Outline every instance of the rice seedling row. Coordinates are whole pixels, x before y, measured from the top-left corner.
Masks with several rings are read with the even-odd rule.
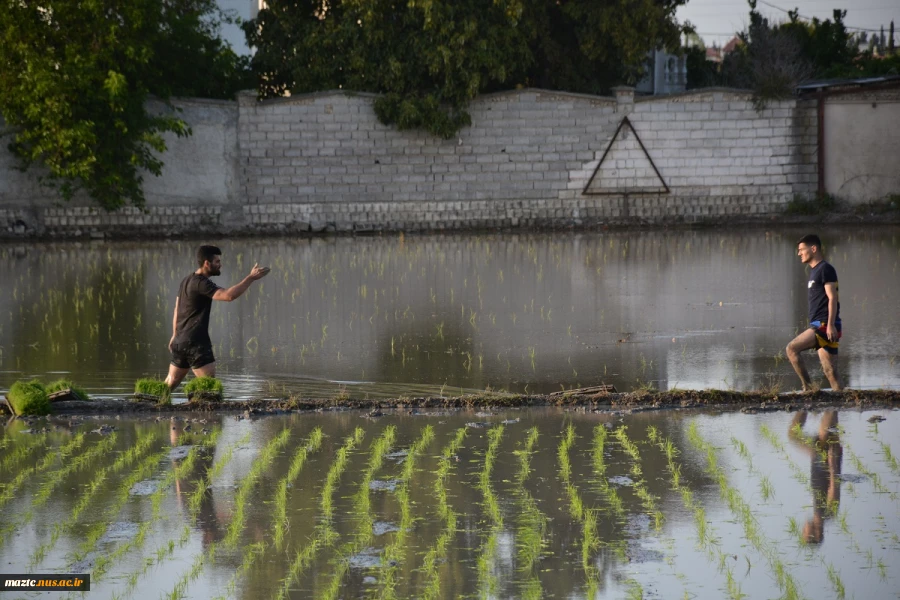
[[[648,515],[653,518],[655,528],[657,532],[661,529],[664,517],[657,505],[657,499],[648,491],[641,467],[640,453],[636,444],[627,436],[627,425],[622,425],[614,430],[614,435],[625,451],[631,459],[630,472],[634,478],[633,488]]]
[[[691,512],[695,526],[698,544],[710,561],[718,561],[718,567],[725,575],[726,592],[731,600],[740,600],[746,596],[743,592],[740,584],[735,578],[733,568],[722,548],[719,539],[706,515],[705,509],[700,501],[696,499],[690,487],[684,484],[681,473],[682,467],[674,458],[681,453],[672,441],[659,435],[657,431],[651,426],[648,430],[648,436],[651,442],[655,442],[666,457],[670,483],[673,489],[679,493],[684,507]],[[685,591],[685,597],[689,592]]]
[[[498,449],[505,427],[501,424],[489,429],[487,433],[488,444],[479,478],[478,487],[482,494],[485,512],[490,524],[489,531],[479,552],[478,563],[478,585],[479,593],[482,598],[496,595],[498,584],[497,579],[492,573],[497,550],[497,539],[503,528],[503,522],[497,499],[493,492],[490,482],[491,473]]]
[[[270,467],[276,455],[284,446],[290,437],[291,429],[286,427],[265,445],[249,470],[241,479],[239,483],[231,520],[225,539],[221,542],[211,542],[205,551],[198,553],[195,557],[190,569],[177,580],[166,597],[172,600],[183,598],[189,584],[197,579],[208,561],[213,561],[221,548],[233,548],[237,542],[237,537],[241,534],[244,524],[244,507],[248,496],[259,477]],[[205,485],[196,487],[205,491],[209,489],[215,477],[220,471],[216,469],[216,464],[204,481]],[[194,502],[198,496],[192,494],[190,503],[192,510],[195,505],[199,513],[200,500]],[[191,512],[192,521],[196,518],[196,513]]]
[[[596,532],[597,524],[596,510],[585,508],[577,489],[571,481],[571,466],[569,452],[576,439],[576,434],[573,426],[570,422],[558,447],[558,461],[560,469],[560,477],[567,493],[570,514],[579,524],[582,530],[581,551],[582,567],[584,571],[588,590],[588,596],[593,597],[596,593],[598,578],[598,574],[592,564],[592,554],[599,546],[599,539]]]
[[[337,550],[337,565],[329,583],[318,597],[328,600],[335,600],[339,595],[341,588],[341,584],[349,568],[350,558],[368,546],[374,538],[374,521],[371,513],[370,490],[370,485],[375,474],[380,470],[385,457],[393,446],[397,428],[393,426],[388,426],[372,445],[370,457],[356,493],[353,498],[353,507],[357,520],[356,534]]]
[[[0,451],[3,457],[0,461],[0,473],[7,471],[14,472],[19,470],[20,464],[28,460],[32,453],[37,453],[44,449],[49,440],[48,434],[39,434],[38,439],[30,443],[15,444],[14,450],[7,451],[6,447],[12,443],[12,438],[8,436],[0,439]]]
[[[115,443],[116,438],[114,434],[87,450],[70,461],[64,463],[60,468],[50,472],[48,476],[39,486],[32,498],[32,505],[16,519],[11,519],[7,526],[0,533],[0,547],[4,543],[7,535],[12,533],[32,520],[37,510],[46,503],[52,493],[66,478],[75,473],[86,469],[99,459],[107,454]]]
[[[758,470],[753,463],[752,457],[745,443],[736,437],[731,435],[730,441],[733,447],[745,462],[750,473],[757,476],[760,481],[760,492],[764,502],[767,502],[774,497],[774,488],[769,478]]]
[[[691,422],[688,432],[688,438],[692,445],[706,455],[707,471],[718,483],[721,497],[725,500],[732,512],[742,525],[745,537],[766,561],[780,589],[787,600],[795,600],[802,597],[799,586],[782,559],[776,545],[771,542],[761,533],[756,519],[749,504],[741,497],[740,492],[729,484],[725,472],[718,463],[718,450],[704,439],[699,432],[695,422]]]
[[[95,472],[92,479],[81,492],[68,517],[65,521],[55,523],[52,531],[50,540],[38,546],[30,557],[29,568],[34,568],[41,563],[50,549],[54,546],[61,535],[71,531],[89,505],[94,496],[104,488],[108,476],[117,472],[123,468],[126,462],[134,458],[124,454],[117,459],[114,463]],[[99,450],[98,455],[108,453],[115,445],[117,436],[113,432],[92,450]]]
[[[85,433],[78,433],[68,442],[57,451],[48,453],[33,468],[23,469],[19,473],[13,480],[5,485],[3,490],[0,494],[0,509],[15,496],[16,491],[32,476],[37,476],[49,469],[52,464],[58,459],[64,464],[67,458],[81,447],[85,439]],[[5,528],[1,533],[4,538],[7,532]]]
[[[286,577],[282,581],[282,585],[276,593],[274,597],[279,600],[283,600],[293,586],[298,580],[303,571],[316,557],[320,550],[328,548],[336,542],[338,535],[333,526],[333,493],[346,467],[350,453],[361,442],[365,435],[364,429],[357,427],[351,435],[346,438],[342,447],[338,450],[326,476],[325,483],[321,491],[320,505],[322,513],[313,538],[296,551]]]
[[[130,540],[117,545],[113,551],[97,557],[92,573],[92,581],[99,581],[117,561],[124,557],[130,550],[142,548],[148,534],[155,525],[162,517],[162,501],[176,480],[186,479],[193,471],[200,453],[214,447],[222,430],[216,428],[199,444],[194,446],[180,464],[168,472],[150,496],[151,511],[150,518],[141,523],[135,536]],[[169,540],[144,560],[142,568],[131,573],[127,578],[127,585],[124,593],[126,598],[136,586],[141,577],[152,567],[174,552],[175,548],[175,540]],[[190,527],[185,524],[177,547],[183,546],[190,537]]]
[[[452,440],[443,448],[439,460],[434,487],[438,503],[438,516],[444,523],[444,528],[433,546],[425,555],[422,568],[426,578],[425,588],[422,597],[426,600],[432,600],[441,596],[441,579],[440,572],[437,567],[438,562],[446,559],[448,545],[455,537],[457,530],[457,522],[456,515],[450,506],[447,499],[446,481],[452,468],[451,461],[461,447],[467,432],[465,427],[460,427],[456,432]]]
[[[415,472],[416,460],[433,440],[435,431],[431,425],[426,425],[419,437],[408,450],[407,454],[395,492],[400,508],[400,521],[391,541],[385,548],[381,556],[382,571],[378,583],[379,587],[377,593],[381,598],[391,599],[396,597],[397,573],[407,551],[406,542],[407,535],[413,528],[414,520],[409,492],[409,485]]]
[[[541,554],[544,547],[547,527],[547,518],[539,509],[536,502],[525,487],[525,482],[529,479],[531,472],[531,457],[539,436],[537,427],[532,427],[528,432],[523,448],[517,452],[519,457],[519,468],[516,478],[516,493],[518,497],[518,507],[516,541],[517,551],[516,556],[518,573],[523,579],[519,586],[519,597],[526,599],[538,599],[543,597],[543,590],[538,573]],[[587,525],[583,548],[589,549],[595,546],[588,538]],[[584,556],[582,561],[588,570],[590,557]],[[595,598],[595,591],[587,597]]]

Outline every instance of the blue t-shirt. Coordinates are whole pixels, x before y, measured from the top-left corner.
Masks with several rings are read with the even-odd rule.
[[[809,318],[809,322],[819,321],[826,324],[828,320],[828,298],[825,289],[825,283],[838,283],[836,271],[832,265],[825,261],[821,261],[810,271],[808,285],[808,296]],[[838,302],[835,318],[835,324],[840,323],[840,303]]]

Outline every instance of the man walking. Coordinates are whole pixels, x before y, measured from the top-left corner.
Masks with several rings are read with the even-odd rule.
[[[810,267],[808,286],[809,328],[800,334],[788,344],[786,350],[787,356],[801,380],[804,392],[811,389],[811,381],[800,353],[808,349],[816,349],[825,375],[834,391],[840,391],[842,387],[838,374],[836,360],[841,332],[840,307],[838,292],[838,281],[836,271],[833,266],[824,260],[821,241],[817,235],[810,234],[803,237],[798,243],[798,255],[802,263]]]
[[[172,391],[177,387],[191,368],[197,377],[215,377],[216,366],[208,331],[212,300],[230,302],[241,296],[253,282],[260,279],[269,273],[270,269],[255,264],[250,273],[240,283],[228,288],[220,288],[209,277],[221,275],[221,251],[218,247],[203,245],[198,248],[196,257],[200,268],[182,280],[176,299],[173,318],[173,335],[168,346],[172,356],[166,383]]]

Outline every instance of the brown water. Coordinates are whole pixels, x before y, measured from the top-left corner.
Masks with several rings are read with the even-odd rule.
[[[371,597],[616,598],[896,598],[900,583],[900,419],[897,411],[841,411],[817,449],[815,440],[826,412],[812,413],[801,430],[790,430],[797,415],[785,412],[751,415],[708,412],[587,413],[542,409],[485,414],[476,412],[395,414],[372,420],[357,412],[313,413],[249,420],[218,414],[205,421],[158,419],[57,419],[47,422],[15,423],[0,431],[0,562],[3,572],[90,572],[93,578],[90,598],[367,598]],[[887,418],[878,425],[867,420],[875,415]]]
[[[227,395],[234,398],[299,394],[325,397],[345,392],[355,396],[449,394],[483,389],[542,392],[609,382],[621,390],[640,388],[796,389],[797,380],[783,354],[784,346],[806,323],[805,273],[795,254],[796,241],[805,231],[790,229],[742,231],[502,234],[220,240],[224,265],[220,285],[236,283],[256,261],[273,268],[272,274],[234,303],[215,303],[210,331]],[[0,392],[20,378],[69,376],[99,397],[130,394],[137,377],[165,374],[177,282],[193,269],[194,242],[169,242],[0,245]],[[821,229],[828,257],[839,273],[844,331],[839,362],[846,384],[855,388],[900,387],[899,321],[893,317],[900,292],[898,228]],[[824,381],[814,355],[808,355],[814,378]]]

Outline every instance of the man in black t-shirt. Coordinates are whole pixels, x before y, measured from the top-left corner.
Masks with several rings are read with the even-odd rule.
[[[818,236],[812,234],[803,237],[798,243],[798,255],[803,263],[810,267],[808,287],[809,327],[788,344],[786,351],[787,356],[796,372],[801,379],[803,390],[809,390],[812,386],[808,372],[805,367],[800,352],[809,349],[816,349],[825,375],[834,391],[839,391],[843,388],[838,375],[836,360],[840,338],[842,334],[837,274],[833,266],[824,260],[821,241]]]
[[[209,319],[213,300],[230,302],[242,295],[254,281],[261,279],[271,270],[267,267],[260,267],[257,263],[248,275],[239,283],[229,288],[219,288],[209,277],[221,275],[221,250],[217,247],[203,245],[197,251],[198,270],[182,279],[176,299],[173,320],[173,335],[168,345],[172,357],[166,382],[170,390],[175,389],[191,369],[197,377],[215,377],[216,366],[208,331]]]

